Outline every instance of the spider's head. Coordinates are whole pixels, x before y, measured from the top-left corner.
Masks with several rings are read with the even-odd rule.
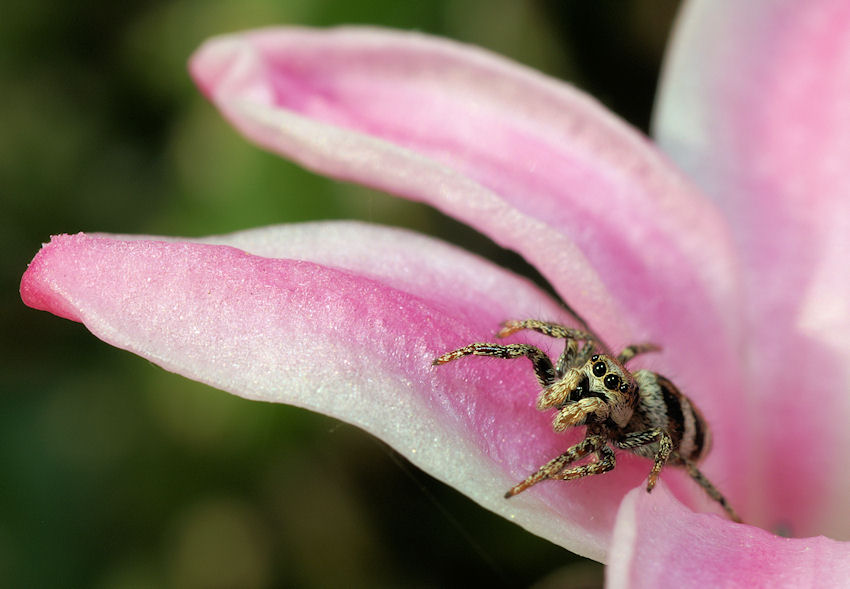
[[[614,358],[606,354],[595,354],[583,366],[568,370],[562,379],[544,390],[538,400],[538,409],[558,408],[553,425],[557,431],[590,423],[602,423],[609,419],[617,427],[624,427],[631,418],[638,395],[637,385],[631,373]]]
[[[574,391],[578,394],[574,400],[588,396],[605,398],[609,405],[624,405],[632,407],[635,399],[632,393],[636,388],[636,384],[632,374],[614,358],[605,354],[595,354],[580,369],[584,376],[582,390]]]

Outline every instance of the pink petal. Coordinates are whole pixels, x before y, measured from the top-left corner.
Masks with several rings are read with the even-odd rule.
[[[581,554],[602,559],[619,501],[631,486],[643,483],[647,461],[624,460],[617,471],[597,481],[543,485],[509,501],[502,498],[505,490],[565,448],[575,437],[554,434],[549,416],[533,408],[538,388],[527,361],[512,362],[473,357],[437,368],[430,365],[435,356],[473,341],[489,340],[505,318],[548,316],[568,320],[558,306],[531,284],[451,246],[403,231],[346,223],[268,228],[209,240],[232,243],[270,256],[289,255],[294,258],[259,257],[228,246],[144,239],[126,240],[82,235],[54,237],[35,258],[23,278],[20,292],[26,304],[81,322],[104,341],[137,354],[170,370],[247,398],[293,404],[336,416],[379,436],[426,471],[461,490],[481,504],[531,530]],[[560,351],[554,342],[528,336],[556,354]]]
[[[231,246],[260,257],[306,260],[325,266],[347,270],[417,296],[439,301],[448,306],[462,305],[475,309],[498,294],[508,306],[512,304],[524,309],[533,309],[539,314],[563,316],[563,311],[556,306],[550,298],[529,282],[456,246],[406,230],[351,221],[325,221],[272,226],[201,238],[183,238],[152,236],[103,236],[131,240],[160,240],[174,242],[191,242]],[[499,318],[496,323],[487,326],[485,334],[494,334],[503,318]]]
[[[725,410],[741,398],[737,377],[734,270],[724,221],[637,132],[627,127],[591,99],[572,88],[481,50],[416,34],[352,28],[328,30],[272,29],[217,38],[206,43],[191,60],[191,71],[199,85],[233,124],[254,141],[324,174],[360,182],[436,206],[526,257],[614,348],[636,339],[654,339],[666,347],[657,364],[680,382],[720,431],[708,472],[745,472],[749,443],[742,413]],[[744,488],[727,490],[734,500]]]
[[[745,588],[760,587],[817,588],[846,587],[850,575],[850,543],[837,542],[824,537],[802,538],[782,538],[748,525],[731,524],[717,516],[693,513],[677,502],[662,484],[650,495],[637,488],[625,498],[618,515],[606,573],[606,588],[617,589],[704,587]]]
[[[236,127],[252,139],[325,174],[353,180],[434,204],[482,229],[505,246],[524,251],[537,247],[545,265],[576,268],[575,284],[590,297],[601,298],[602,287],[583,255],[570,242],[530,215],[520,214],[498,193],[459,165],[484,167],[495,177],[486,181],[518,185],[509,192],[535,198],[535,206],[553,208],[544,195],[532,195],[513,178],[500,179],[515,167],[509,165],[516,154],[511,142],[533,138],[493,136],[511,130],[499,125],[487,136],[486,129],[507,109],[495,100],[474,94],[476,79],[496,74],[458,61],[471,51],[417,35],[398,34],[368,29],[338,29],[329,33],[297,29],[271,29],[244,35],[222,37],[209,41],[192,57],[191,70],[197,82]],[[453,161],[457,152],[466,152],[471,162]],[[524,167],[522,172],[536,182],[543,181]],[[472,149],[479,144],[493,149]]]
[[[467,222],[530,259],[574,305],[587,310],[599,331],[623,334],[625,318],[641,317],[658,330],[676,325],[685,299],[714,309],[730,288],[729,254],[724,248],[724,226],[711,207],[695,195],[645,140],[580,92],[485,52],[425,36],[368,29],[344,28],[327,31],[276,29],[218,38],[206,43],[193,58],[190,69],[201,87],[237,127],[259,143],[329,175],[350,179],[430,203]],[[628,310],[625,314],[601,301],[602,280]],[[711,322],[714,334],[723,318]],[[688,323],[695,320],[688,304]]]
[[[748,392],[753,397],[751,425],[761,444],[761,466],[753,470],[753,502],[761,510],[752,516],[769,527],[789,525],[794,534],[824,533],[850,539],[850,508],[846,500],[850,470],[831,467],[850,446],[850,396],[850,271],[850,96],[850,4],[843,0],[818,0],[811,2],[717,2],[713,0],[691,3],[678,27],[661,94],[657,131],[661,144],[729,212],[745,259],[746,290],[740,294],[743,326],[753,339],[746,359],[750,369]]]

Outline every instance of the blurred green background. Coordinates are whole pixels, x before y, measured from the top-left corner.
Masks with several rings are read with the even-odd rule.
[[[422,2],[321,0],[62,2],[10,0],[0,8],[0,196],[2,367],[0,400],[0,587],[190,588],[345,587],[561,586],[594,587],[602,583],[602,565],[583,560],[493,515],[410,466],[381,443],[347,425],[297,409],[245,401],[166,372],[141,359],[100,342],[80,325],[23,307],[18,294],[20,275],[50,233],[86,231],[183,235],[223,233],[268,224],[316,219],[354,218],[411,228],[453,241],[533,276],[516,256],[500,250],[482,236],[424,206],[315,176],[243,141],[196,92],[186,72],[185,60],[202,40],[214,34],[276,23],[315,25],[367,23],[425,31],[484,46],[583,87],[635,125],[646,129],[662,54],[677,1],[528,1],[491,0]]]

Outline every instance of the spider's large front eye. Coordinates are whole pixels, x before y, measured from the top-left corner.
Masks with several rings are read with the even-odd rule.
[[[620,387],[620,379],[617,375],[613,374],[608,374],[604,379],[604,384],[606,388],[613,391]]]
[[[607,367],[605,363],[601,362],[598,362],[593,365],[592,369],[593,373],[596,377],[601,377],[605,375],[607,371]]]

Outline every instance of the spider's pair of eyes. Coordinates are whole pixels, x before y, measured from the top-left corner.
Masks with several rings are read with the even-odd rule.
[[[605,363],[600,361],[593,364],[592,371],[595,376],[600,378],[604,376],[603,383],[608,390],[617,390],[621,385],[621,380],[619,376],[611,373],[607,374],[607,367]]]

